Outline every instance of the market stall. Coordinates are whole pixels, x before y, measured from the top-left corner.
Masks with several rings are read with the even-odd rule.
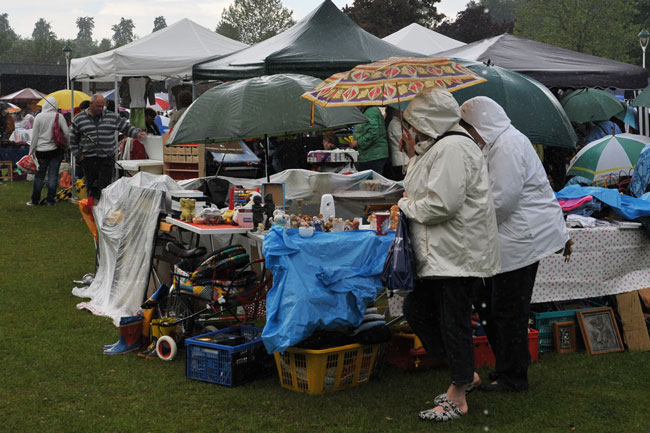
[[[552,255],[540,261],[532,297],[532,303],[589,298],[624,293],[650,287],[650,240],[641,228],[619,228],[611,225],[610,227],[581,228],[569,229],[571,238],[575,243],[571,260],[566,262],[561,254]]]

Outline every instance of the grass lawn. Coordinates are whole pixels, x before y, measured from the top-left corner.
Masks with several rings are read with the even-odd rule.
[[[53,207],[26,207],[33,183],[29,182],[0,183],[0,360],[2,367],[0,386],[0,432],[417,432],[650,432],[650,353],[616,353],[594,356],[581,352],[563,355],[543,354],[530,370],[531,389],[526,393],[494,394],[475,392],[468,397],[470,412],[460,420],[438,425],[419,421],[417,412],[430,406],[434,396],[447,388],[449,374],[446,368],[410,374],[387,366],[381,378],[359,387],[321,396],[309,396],[281,388],[277,375],[239,387],[231,388],[185,379],[185,355],[171,362],[139,359],[134,353],[110,357],[102,354],[102,345],[115,342],[119,333],[110,320],[74,308],[81,299],[71,295],[74,280],[93,270],[94,250],[92,239],[75,205],[62,202]]]

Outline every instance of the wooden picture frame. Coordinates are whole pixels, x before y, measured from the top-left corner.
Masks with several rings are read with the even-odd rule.
[[[573,321],[566,321],[564,322],[557,322],[553,324],[553,331],[554,343],[556,352],[560,354],[565,353],[573,352],[577,350],[576,329],[576,323]]]
[[[576,314],[581,331],[587,350],[591,355],[624,351],[622,339],[611,307],[605,307],[588,310],[577,311]]]

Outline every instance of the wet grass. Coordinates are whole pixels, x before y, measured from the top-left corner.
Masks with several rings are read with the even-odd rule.
[[[591,356],[583,352],[561,355],[545,354],[530,368],[531,390],[521,394],[490,394],[475,392],[469,396],[470,412],[461,420],[437,426],[417,420],[417,412],[428,407],[434,395],[447,389],[448,371],[444,369],[409,374],[387,366],[381,378],[361,387],[319,396],[308,396],[281,388],[276,375],[239,387],[231,388],[185,379],[185,356],[171,362],[141,359],[133,354],[112,357],[102,356],[102,345],[116,341],[118,333],[111,321],[74,308],[80,299],[71,295],[72,281],[93,270],[94,249],[91,236],[74,204],[62,203],[52,207],[27,208],[32,183],[17,182],[0,186],[0,306],[0,432],[410,432],[646,432],[650,430],[649,353],[619,353]]]

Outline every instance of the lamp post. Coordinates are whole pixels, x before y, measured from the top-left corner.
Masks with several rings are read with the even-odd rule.
[[[66,89],[69,90],[70,88],[70,58],[72,50],[71,47],[66,44],[63,48],[62,50],[65,56],[66,62]],[[646,44],[647,46],[647,41]]]
[[[644,27],[638,35],[639,42],[642,49],[642,64],[645,69],[645,57],[646,47],[647,47],[650,40],[650,34]]]

